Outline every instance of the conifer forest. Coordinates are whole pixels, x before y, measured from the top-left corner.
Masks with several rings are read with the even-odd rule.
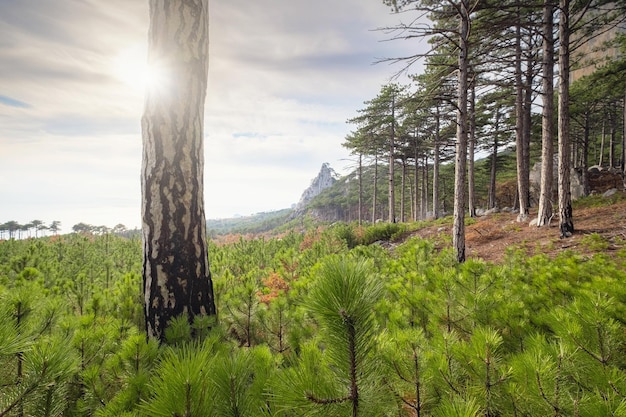
[[[373,225],[339,224],[209,246],[218,319],[173,320],[163,343],[146,339],[141,284],[141,239],[113,234],[78,233],[0,242],[0,416],[493,416],[621,416],[626,412],[626,323],[626,248],[609,254],[599,238],[585,240],[592,252],[565,251],[553,257],[511,249],[499,264],[475,260],[457,263],[446,232],[436,241],[411,236],[415,225],[385,223]],[[395,242],[392,248],[379,242]]]

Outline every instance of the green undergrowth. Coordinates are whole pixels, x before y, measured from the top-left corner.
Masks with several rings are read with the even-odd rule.
[[[552,258],[511,250],[498,265],[471,259],[458,265],[451,250],[441,250],[432,242],[408,236],[410,226],[382,224],[362,228],[338,224],[328,228],[289,233],[279,239],[243,240],[225,246],[210,245],[209,253],[219,320],[201,319],[190,325],[185,319],[172,322],[164,345],[145,339],[142,320],[141,241],[111,236],[72,235],[0,243],[0,416],[326,416],[571,416],[626,415],[626,256],[586,255],[570,251]],[[604,241],[590,234],[585,244],[604,249]],[[394,250],[387,250],[379,241],[395,241]]]

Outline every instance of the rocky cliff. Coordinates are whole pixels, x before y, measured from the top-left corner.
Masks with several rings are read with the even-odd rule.
[[[302,213],[310,201],[324,190],[332,186],[337,180],[338,175],[330,166],[328,163],[323,163],[320,171],[316,177],[312,180],[310,185],[303,193],[294,210],[296,214]]]

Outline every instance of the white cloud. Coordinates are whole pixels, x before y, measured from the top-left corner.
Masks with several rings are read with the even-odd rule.
[[[210,58],[205,130],[205,199],[207,217],[213,218],[285,208],[296,202],[325,161],[339,171],[347,164],[348,152],[341,145],[350,127],[344,122],[355,114],[365,100],[372,99],[397,68],[371,64],[377,57],[406,55],[413,45],[380,42],[386,35],[371,30],[398,21],[381,2],[356,0],[283,1],[277,0],[210,2]],[[65,232],[78,222],[113,226],[119,222],[131,227],[139,225],[141,144],[140,120],[143,106],[142,90],[130,87],[119,73],[120,59],[141,61],[148,30],[148,2],[110,1],[22,0],[18,2],[0,2],[0,60],[0,189],[5,197],[0,205],[0,221],[62,220]]]

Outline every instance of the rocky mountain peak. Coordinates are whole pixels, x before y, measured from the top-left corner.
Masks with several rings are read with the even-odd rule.
[[[295,208],[296,213],[303,210],[310,201],[324,190],[332,186],[337,180],[338,174],[330,167],[329,163],[323,163],[320,171],[316,177],[312,180],[310,185],[303,193]]]

